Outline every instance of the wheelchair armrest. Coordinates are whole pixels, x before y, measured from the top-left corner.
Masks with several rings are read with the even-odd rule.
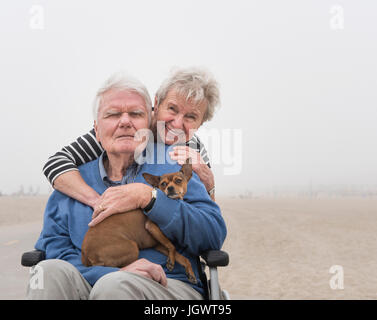
[[[227,266],[229,263],[229,256],[227,252],[220,250],[209,250],[201,254],[201,258],[206,262],[207,266],[211,268],[212,267]]]
[[[31,251],[23,253],[21,260],[21,265],[27,267],[31,267],[35,265],[39,262],[45,259],[45,252],[38,250],[35,250]]]

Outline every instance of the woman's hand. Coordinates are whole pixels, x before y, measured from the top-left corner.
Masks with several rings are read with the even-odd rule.
[[[143,208],[147,206],[151,199],[152,195],[151,196],[152,187],[142,183],[134,183],[113,187],[108,188],[97,201],[95,205],[92,220],[89,224],[90,227],[94,226],[109,216],[115,214],[125,212],[139,208]]]
[[[175,160],[181,165],[185,164],[187,158],[191,158],[192,168],[194,172],[198,175],[200,179],[203,183],[208,193],[215,185],[214,176],[211,169],[206,165],[200,154],[200,153],[189,147],[185,146],[176,146],[169,154],[172,160]]]

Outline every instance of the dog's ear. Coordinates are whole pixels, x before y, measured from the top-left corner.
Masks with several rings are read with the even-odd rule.
[[[187,158],[186,161],[186,163],[182,165],[182,167],[180,171],[183,173],[187,181],[189,181],[191,179],[192,175],[192,169],[191,158]]]
[[[142,174],[144,178],[150,185],[154,187],[158,187],[160,182],[160,176],[155,176],[148,173],[144,173]]]

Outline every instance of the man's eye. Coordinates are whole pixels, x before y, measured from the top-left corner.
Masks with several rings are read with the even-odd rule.
[[[105,113],[105,118],[112,117],[116,117],[120,115],[120,113],[107,113],[106,115]]]
[[[140,111],[135,111],[128,113],[131,115],[129,116],[136,117],[144,116],[144,112]]]

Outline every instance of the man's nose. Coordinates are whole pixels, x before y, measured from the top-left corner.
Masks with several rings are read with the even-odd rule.
[[[123,112],[119,120],[119,125],[120,127],[127,126],[131,126],[131,120],[127,112]]]

